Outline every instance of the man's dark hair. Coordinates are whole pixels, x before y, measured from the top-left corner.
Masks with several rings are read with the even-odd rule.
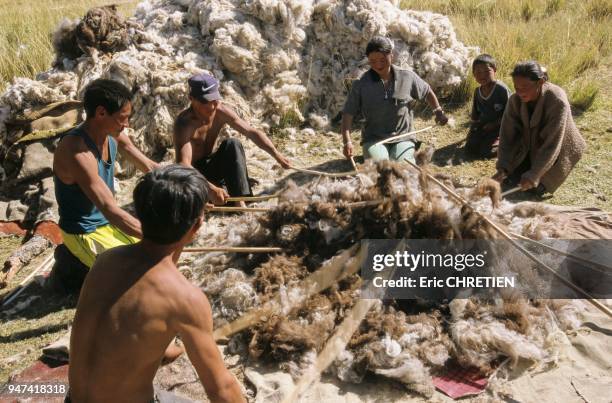
[[[497,70],[497,63],[496,61],[491,55],[487,54],[479,54],[474,60],[472,64],[472,71],[478,65],[479,65],[483,64],[488,66],[495,70]]]
[[[122,84],[116,81],[105,79],[98,79],[91,82],[86,88],[84,94],[84,107],[87,118],[92,118],[95,116],[96,108],[101,105],[110,114],[117,113],[132,97],[130,90]]]
[[[374,36],[368,43],[366,47],[366,56],[373,52],[378,52],[386,54],[390,54],[393,49],[393,44],[390,39],[382,36]]]
[[[208,198],[208,186],[206,180],[199,172],[192,168],[174,164],[151,171],[142,177],[135,188],[133,195],[136,214],[142,225],[143,238],[158,244],[171,244],[181,239],[201,216]]]
[[[540,79],[544,79],[544,81],[548,81],[549,77],[546,69],[537,62],[532,60],[517,63],[514,68],[513,72],[511,74],[512,77],[523,77],[528,79],[532,81],[539,81]]]

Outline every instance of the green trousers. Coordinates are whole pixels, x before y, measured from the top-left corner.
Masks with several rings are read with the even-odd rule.
[[[367,143],[363,143],[363,154],[365,159],[374,159],[375,161],[382,160],[391,160],[398,161],[407,160],[414,163],[415,143],[410,140],[406,140],[397,143],[381,144],[375,145],[375,142]]]

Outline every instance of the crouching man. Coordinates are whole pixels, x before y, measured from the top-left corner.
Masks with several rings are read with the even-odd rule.
[[[66,402],[122,402],[185,401],[168,392],[155,390],[152,383],[167,345],[179,334],[211,402],[244,402],[239,383],[226,368],[214,340],[211,308],[205,295],[177,271],[176,264],[184,246],[191,242],[203,222],[203,211],[207,199],[206,180],[192,168],[174,165],[149,172],[139,181],[133,193],[136,214],[141,223],[143,239],[136,244],[116,247],[99,255],[84,283],[76,311],[70,344],[69,391]]]
[[[272,142],[263,131],[254,128],[241,118],[237,114],[230,106],[223,103],[219,91],[219,83],[217,79],[203,72],[188,79],[190,106],[179,114],[175,121],[174,130],[174,143],[176,151],[176,162],[188,166],[193,166],[204,175],[209,182],[210,198],[214,204],[224,204],[229,197],[251,196],[252,192],[248,177],[246,156],[241,142],[236,138],[225,139],[215,148],[221,129],[226,125],[244,135],[272,157],[285,169],[291,168],[291,164],[287,158],[277,150]]]

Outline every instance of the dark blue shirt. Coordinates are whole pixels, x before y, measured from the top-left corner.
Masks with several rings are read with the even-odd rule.
[[[65,184],[54,174],[55,190],[56,199],[58,203],[60,220],[59,225],[62,230],[70,234],[85,234],[93,232],[98,228],[109,223],[98,208],[89,199],[82,190],[78,184]],[[109,156],[109,161],[104,161],[99,150],[93,141],[83,129],[81,125],[66,133],[65,136],[78,136],[82,138],[97,160],[98,170],[98,174],[106,184],[114,195],[114,165],[116,157],[117,148],[117,144],[115,139],[109,136],[108,146]]]
[[[474,92],[471,118],[482,124],[494,122],[502,118],[506,105],[511,94],[512,94],[508,87],[502,81],[496,81],[494,87],[491,92],[487,97],[483,97],[479,86]]]

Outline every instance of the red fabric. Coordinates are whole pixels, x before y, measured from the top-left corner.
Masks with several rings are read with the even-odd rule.
[[[0,234],[9,235],[16,235],[23,236],[26,234],[26,230],[22,228],[18,222],[9,221],[9,222],[2,221],[1,223],[0,221]]]
[[[45,237],[49,240],[55,245],[61,244],[63,242],[59,226],[55,222],[51,221],[42,221],[37,224],[34,230],[34,235],[40,235]]]
[[[433,376],[433,385],[442,392],[454,399],[478,394],[484,391],[488,383],[488,378],[483,376],[477,368],[462,368],[457,365],[453,365],[447,368],[447,372],[439,376]]]

